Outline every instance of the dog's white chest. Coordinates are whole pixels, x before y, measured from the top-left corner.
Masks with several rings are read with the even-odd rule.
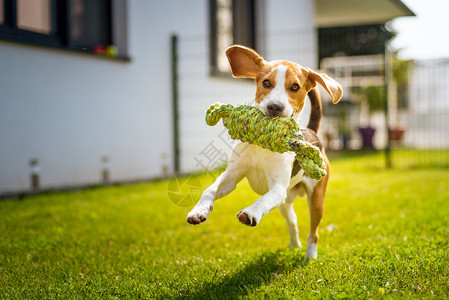
[[[236,168],[241,168],[251,187],[255,192],[261,195],[267,193],[270,188],[270,184],[279,180],[288,181],[291,174],[291,168],[295,155],[293,152],[277,153],[255,145],[245,143],[238,141],[234,147],[229,162]]]

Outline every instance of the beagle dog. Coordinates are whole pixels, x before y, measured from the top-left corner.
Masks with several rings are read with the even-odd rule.
[[[306,258],[317,258],[318,226],[322,217],[327,183],[329,179],[330,167],[324,148],[317,135],[322,114],[322,108],[319,94],[315,87],[318,82],[331,96],[333,103],[337,103],[342,98],[342,88],[340,84],[325,74],[321,74],[292,62],[281,60],[267,62],[257,53],[253,50],[243,46],[235,45],[228,48],[226,52],[234,78],[253,78],[256,84],[255,105],[267,116],[273,117],[280,116],[292,117],[298,121],[300,113],[304,106],[307,94],[311,102],[311,113],[308,125],[302,132],[306,140],[319,148],[324,158],[327,174],[319,181],[310,178],[301,170],[293,152],[277,153],[258,146],[237,141],[232,151],[225,171],[217,178],[213,184],[204,191],[198,203],[187,215],[187,222],[195,225],[204,222],[214,207],[214,201],[228,194],[235,189],[237,183],[246,177],[252,189],[261,196],[252,205],[241,210],[237,215],[239,222],[251,226],[255,226],[261,221],[262,217],[277,207],[286,220],[290,237],[289,248],[302,247],[298,235],[297,219],[293,206],[294,199],[298,196],[303,196],[307,195],[310,215],[310,232],[308,236]]]

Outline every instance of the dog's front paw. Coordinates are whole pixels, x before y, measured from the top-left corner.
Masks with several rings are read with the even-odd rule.
[[[209,214],[213,209],[213,204],[201,205],[199,204],[193,208],[187,215],[187,222],[193,225],[196,225],[206,221],[207,218]]]
[[[256,226],[259,222],[262,216],[260,214],[260,216],[256,213],[253,212],[248,209],[245,209],[241,211],[236,215],[241,223],[250,226]]]

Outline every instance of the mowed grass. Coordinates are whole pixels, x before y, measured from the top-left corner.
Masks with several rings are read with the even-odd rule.
[[[378,298],[382,297],[399,298],[447,298],[449,294],[449,168],[384,169],[368,162],[382,159],[380,153],[367,156],[340,157],[333,160],[324,218],[321,225],[317,260],[304,262],[309,220],[306,201],[299,197],[295,203],[303,249],[288,250],[288,235],[284,220],[277,210],[265,216],[256,228],[248,227],[237,222],[236,213],[253,202],[257,197],[245,181],[231,194],[216,202],[215,209],[204,224],[193,226],[186,223],[185,216],[191,207],[181,207],[172,203],[167,196],[168,181],[92,189],[81,191],[42,194],[21,199],[0,202],[0,298],[34,299],[39,298],[198,298]],[[205,174],[198,177],[203,189],[212,182],[212,176]]]

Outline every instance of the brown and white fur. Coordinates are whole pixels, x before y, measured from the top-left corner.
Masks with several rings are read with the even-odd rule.
[[[255,145],[249,145],[240,141],[236,142],[228,163],[227,168],[216,180],[213,184],[204,191],[198,203],[187,215],[187,221],[191,224],[199,224],[205,221],[214,206],[214,201],[228,194],[235,189],[238,182],[246,177],[252,189],[261,196],[250,206],[241,210],[237,215],[240,222],[247,225],[255,226],[260,222],[262,217],[277,207],[286,220],[290,236],[290,248],[301,247],[298,233],[297,218],[293,208],[293,202],[297,195],[307,195],[308,199],[310,218],[310,232],[308,236],[306,258],[317,258],[318,226],[322,217],[327,183],[329,179],[330,167],[324,148],[317,137],[316,133],[319,127],[321,116],[321,102],[318,92],[315,87],[318,82],[330,95],[334,103],[338,102],[342,95],[342,87],[334,80],[325,74],[320,74],[310,69],[288,61],[266,61],[252,49],[236,45],[230,47],[225,51],[231,66],[233,76],[241,78],[253,78],[257,86],[255,98],[255,103],[266,116],[291,116],[298,121],[299,115],[304,106],[306,95],[310,97],[312,109],[308,127],[303,133],[306,139],[318,147],[322,153],[326,164],[327,175],[319,181],[309,178],[295,161],[295,155],[292,151],[281,154],[267,150]]]

